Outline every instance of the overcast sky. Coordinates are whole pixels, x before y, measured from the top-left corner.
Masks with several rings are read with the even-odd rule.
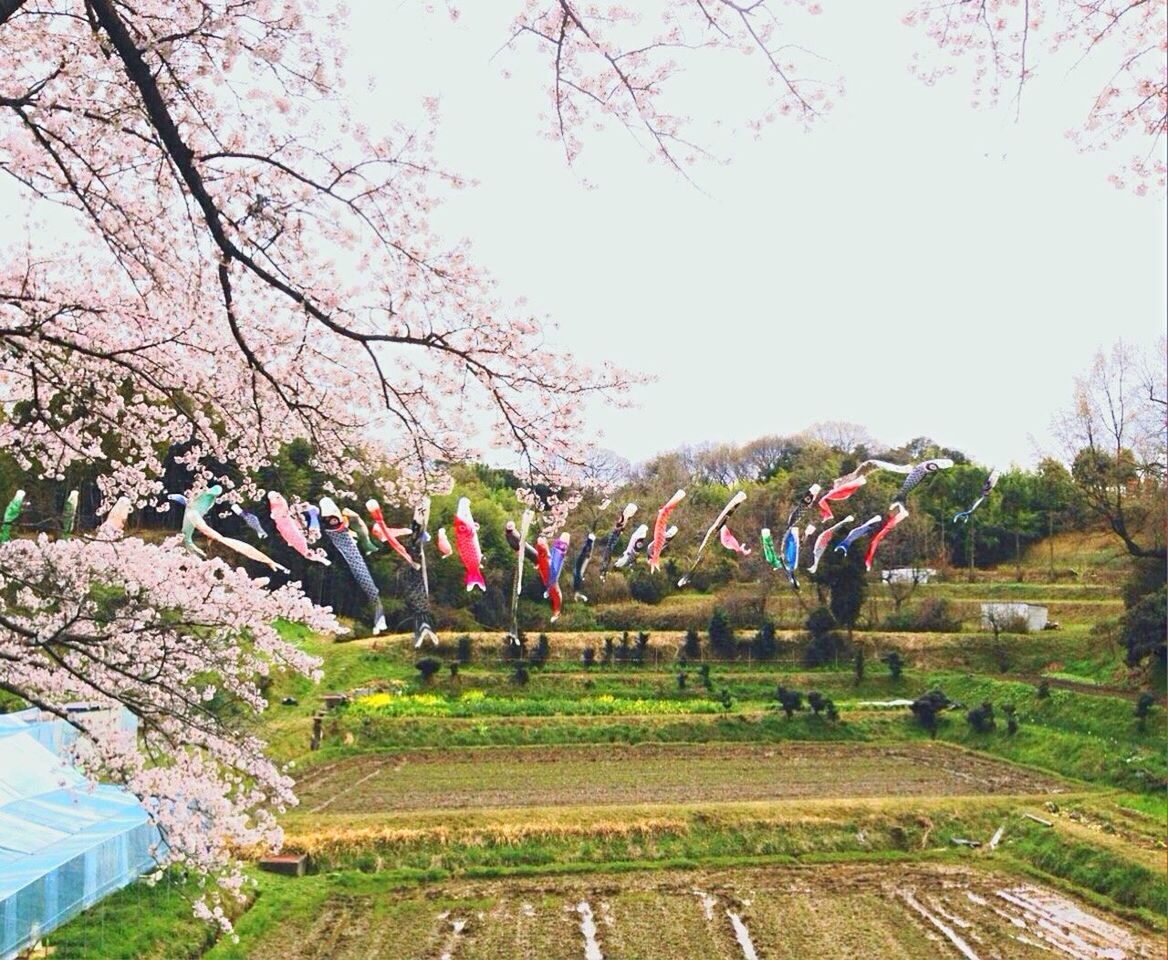
[[[1096,350],[1120,337],[1149,345],[1165,328],[1163,203],[1119,192],[1105,180],[1112,157],[1078,155],[1062,134],[1083,116],[1108,67],[1043,61],[1016,123],[1013,110],[977,113],[958,78],[927,89],[906,70],[919,35],[901,24],[896,4],[829,4],[805,42],[834,61],[847,80],[848,94],[812,134],[782,123],[734,142],[732,165],[697,169],[698,189],[647,159],[626,133],[605,134],[588,141],[577,172],[567,168],[557,145],[541,137],[537,115],[544,104],[542,62],[532,56],[492,56],[506,37],[509,4],[465,4],[459,23],[406,2],[398,6],[355,4],[352,33],[354,74],[377,80],[362,109],[398,116],[425,94],[441,97],[440,159],[480,184],[449,203],[435,220],[445,232],[472,237],[477,257],[498,276],[507,295],[523,296],[558,325],[557,344],[588,362],[608,358],[659,378],[639,391],[636,410],[595,412],[605,445],[635,461],[676,446],[795,432],[818,420],[855,420],[890,444],[925,434],[987,462],[1031,464],[1049,440],[1049,421]],[[735,116],[754,76],[734,69],[686,76],[691,114],[701,117]]]

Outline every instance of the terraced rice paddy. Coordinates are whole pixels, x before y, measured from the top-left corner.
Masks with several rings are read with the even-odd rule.
[[[1061,788],[1057,779],[940,744],[912,743],[889,745],[790,742],[771,744],[653,744],[426,750],[355,756],[311,771],[298,784],[303,811],[342,814],[414,809],[765,800],[804,798],[850,798],[908,796],[1028,795],[1058,792]]]
[[[986,960],[993,958],[1162,958],[1163,944],[1060,893],[1003,873],[937,865],[890,864],[698,871],[457,882],[399,895],[366,893],[327,896],[311,920],[297,920],[252,941],[243,922],[241,945],[211,952],[213,957],[246,956],[255,960],[359,960],[378,957],[484,960],[503,957],[536,960],[604,960],[609,957],[648,960],[801,960],[806,957],[955,958]]]

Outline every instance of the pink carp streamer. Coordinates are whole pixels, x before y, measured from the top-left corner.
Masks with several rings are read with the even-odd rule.
[[[893,502],[890,514],[878,531],[872,536],[865,557],[865,564],[866,570],[871,570],[874,557],[877,547],[884,537],[901,522],[910,515],[902,504],[898,502]]]
[[[294,517],[285,498],[278,491],[268,491],[268,497],[270,516],[277,531],[286,544],[305,559],[328,566],[331,562],[323,550],[310,548],[303,528]]]
[[[380,505],[376,499],[369,499],[366,503],[366,508],[373,522],[372,530],[373,536],[388,545],[409,564],[412,569],[419,570],[421,566],[410,554],[397,538],[413,533],[411,528],[389,528],[385,520]]]
[[[666,542],[666,534],[669,527],[668,521],[671,514],[684,498],[686,494],[684,489],[679,489],[659,510],[654,524],[653,535],[648,554],[649,567],[651,571],[658,571],[660,564],[660,557]]]
[[[465,585],[468,592],[476,588],[485,592],[486,586],[481,568],[482,554],[477,532],[478,525],[473,519],[468,498],[464,497],[459,500],[454,520],[455,538],[459,555],[465,571]]]
[[[728,526],[724,525],[720,528],[719,535],[721,544],[727,549],[748,557],[751,553],[751,549],[740,543],[731,531]]]
[[[448,557],[453,553],[453,549],[447,535],[445,527],[440,527],[437,533],[436,542],[437,550],[442,558]]]

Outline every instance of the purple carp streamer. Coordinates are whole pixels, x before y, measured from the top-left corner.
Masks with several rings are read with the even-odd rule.
[[[883,516],[878,514],[873,516],[863,524],[850,531],[843,541],[834,548],[836,552],[842,553],[846,556],[851,545],[863,537],[875,531],[882,524]]]

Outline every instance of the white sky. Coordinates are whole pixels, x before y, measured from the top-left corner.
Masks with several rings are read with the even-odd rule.
[[[676,446],[794,432],[820,420],[854,420],[890,444],[926,434],[986,462],[1031,464],[1049,442],[1048,425],[1096,349],[1121,338],[1148,345],[1165,329],[1164,204],[1117,191],[1105,180],[1114,156],[1078,154],[1062,135],[1082,117],[1110,65],[1042,61],[1016,124],[1013,109],[977,112],[960,77],[929,89],[909,75],[906,64],[923,37],[900,23],[902,4],[832,4],[798,40],[834,61],[847,80],[848,94],[812,134],[782,122],[735,142],[733,164],[696,170],[700,191],[646,158],[623,131],[588,140],[577,173],[566,168],[559,146],[539,136],[545,68],[535,57],[496,53],[517,3],[464,3],[458,24],[417,4],[357,4],[352,17],[353,75],[375,77],[378,91],[362,103],[376,117],[408,116],[423,94],[442,98],[439,160],[480,183],[448,204],[434,220],[447,233],[472,237],[477,258],[497,275],[507,296],[522,296],[558,324],[557,343],[586,362],[609,358],[659,379],[639,390],[634,411],[596,410],[605,445],[635,461]],[[758,94],[756,75],[735,68],[687,75],[688,113],[708,119],[740,114],[733,105]]]

